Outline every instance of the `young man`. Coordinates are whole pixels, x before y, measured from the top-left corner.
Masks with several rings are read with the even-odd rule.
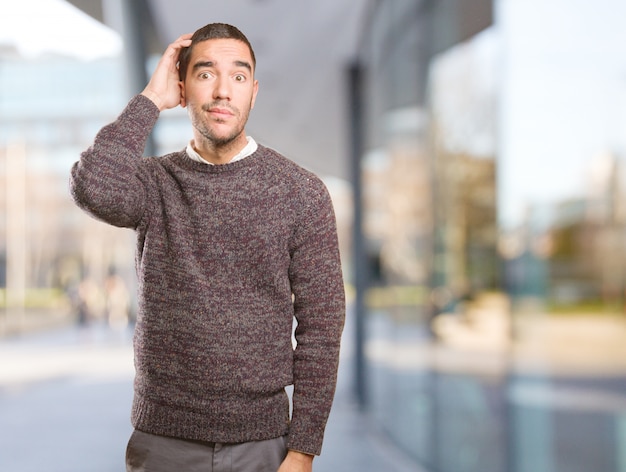
[[[71,170],[71,193],[78,206],[111,225],[133,228],[137,233],[138,313],[134,342],[136,374],[132,418],[134,430],[127,448],[127,471],[311,471],[313,456],[320,453],[324,431],[335,389],[340,339],[346,310],[333,209],[326,189],[317,177],[247,136],[244,129],[258,91],[253,50],[245,36],[232,25],[210,24],[189,35],[184,35],[169,45],[144,91],[132,99],[116,121],[104,127]],[[185,150],[158,157],[142,158],[145,142],[161,111],[178,106],[188,107],[194,137]],[[294,385],[291,419],[285,386]],[[297,321],[295,351],[291,341],[293,316]]]

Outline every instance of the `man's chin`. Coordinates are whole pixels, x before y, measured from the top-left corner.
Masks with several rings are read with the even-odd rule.
[[[213,138],[212,142],[215,147],[219,147],[221,148],[228,147],[232,145],[236,142],[237,138],[237,136],[228,136],[220,137],[218,136]]]
[[[212,130],[214,132],[206,133],[205,132],[204,137],[216,147],[223,147],[228,146],[232,144],[236,141],[240,134],[226,133],[219,133]]]

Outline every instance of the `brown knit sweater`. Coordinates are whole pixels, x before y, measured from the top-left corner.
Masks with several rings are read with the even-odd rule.
[[[191,160],[183,151],[160,157],[141,158],[147,137],[160,115],[153,102],[141,95],[134,97],[116,121],[100,130],[93,144],[72,168],[70,183],[74,202],[93,216],[115,226],[134,228],[137,235],[136,260],[139,310],[134,340],[136,376],[132,418],[133,427],[148,433],[213,442],[241,442],[274,438],[288,433],[288,448],[319,455],[335,388],[340,342],[345,310],[344,293],[333,209],[326,189],[318,178],[271,149],[261,146],[253,155],[230,164],[211,166]],[[292,420],[285,386],[294,384]],[[294,351],[291,338],[294,315],[297,321],[297,347]]]

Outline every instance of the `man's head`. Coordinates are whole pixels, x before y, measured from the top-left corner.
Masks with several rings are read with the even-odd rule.
[[[205,148],[239,150],[246,144],[245,128],[250,111],[254,106],[259,84],[254,77],[256,60],[248,39],[235,27],[223,24],[210,24],[193,33],[191,45],[179,53],[179,69],[181,96],[181,106],[187,107],[194,131],[194,141],[198,151]]]
[[[232,39],[243,42],[248,48],[252,59],[252,63],[253,73],[256,68],[256,58],[252,47],[246,36],[237,28],[231,25],[222,23],[211,23],[195,31],[191,39],[192,41],[190,46],[182,50],[179,56],[179,77],[181,81],[185,80],[189,65],[190,60],[194,46],[199,43],[207,40],[216,39]]]

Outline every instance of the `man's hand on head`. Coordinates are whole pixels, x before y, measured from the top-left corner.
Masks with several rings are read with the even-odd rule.
[[[182,49],[191,45],[191,40],[192,34],[184,34],[168,46],[160,60],[147,86],[141,93],[151,100],[161,111],[175,107],[181,104],[181,93],[179,77],[177,66],[179,54]]]

